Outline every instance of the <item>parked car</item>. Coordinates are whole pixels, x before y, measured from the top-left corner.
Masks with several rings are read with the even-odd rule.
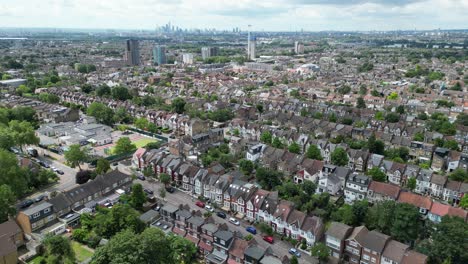
[[[299,258],[300,256],[301,258],[301,253],[295,248],[290,248],[288,252],[293,255],[294,255]]]
[[[160,211],[161,207],[162,206],[158,204],[154,206],[153,209],[153,210],[158,211]]]
[[[47,163],[43,161],[39,161],[39,164],[45,168],[50,168],[50,165]]]
[[[137,177],[139,180],[145,181],[146,179],[144,175],[140,174],[138,174]]]
[[[246,231],[254,235],[258,234],[257,233],[257,232],[255,227],[250,226],[246,228]]]
[[[235,225],[239,226],[240,224],[240,222],[236,219],[231,217],[229,220],[229,222]]]
[[[203,208],[205,207],[205,203],[201,202],[202,201],[198,201],[194,204],[197,206]]]
[[[37,203],[43,200],[46,196],[47,195],[41,195],[37,197],[34,199],[34,202]]]
[[[264,235],[263,240],[271,244],[275,243],[274,242],[274,240],[273,236],[265,236]]]
[[[112,165],[114,166],[118,166],[118,162],[114,162]]]
[[[148,194],[152,194],[151,195],[155,193],[151,190],[144,188],[146,189],[143,189],[144,192]]]
[[[58,174],[62,175],[65,173],[61,170],[57,169],[55,172]]]
[[[206,210],[210,212],[214,212],[214,208],[210,205],[206,205],[205,208]]]
[[[223,212],[217,212],[216,215],[221,218],[225,219],[226,218],[226,214]]]
[[[174,193],[175,192],[175,188],[171,186],[172,187],[167,187],[165,188],[168,193]]]
[[[28,154],[32,157],[38,157],[38,151],[36,149],[32,148],[28,148],[27,150]]]
[[[34,201],[30,199],[29,199],[27,200],[26,200],[20,203],[20,208],[26,208],[30,206],[34,203]]]

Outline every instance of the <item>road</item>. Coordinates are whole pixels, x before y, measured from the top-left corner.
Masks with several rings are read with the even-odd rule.
[[[196,199],[187,194],[177,189],[174,193],[166,193],[165,201],[174,205],[185,204],[189,205],[191,210],[200,210],[206,213],[206,210],[199,207],[195,206]],[[271,247],[274,253],[281,258],[285,255],[292,256],[287,252],[293,246],[289,243],[275,238],[274,244],[270,244],[262,239],[262,235],[257,233],[254,237],[260,246],[264,248]],[[229,216],[225,219],[220,218],[213,214],[213,219],[214,217],[216,223],[220,224],[224,223],[229,226],[230,230],[240,232],[244,236],[251,234],[244,229],[249,225],[246,221],[241,221],[241,225],[237,226],[232,224],[228,221]],[[160,189],[163,188],[163,185],[155,181],[151,182],[147,181],[135,180],[134,183],[141,183],[143,187],[151,190],[154,192],[155,196],[159,198]],[[318,260],[306,254],[302,253],[302,255],[299,259],[299,263],[307,264],[314,263],[318,263]]]

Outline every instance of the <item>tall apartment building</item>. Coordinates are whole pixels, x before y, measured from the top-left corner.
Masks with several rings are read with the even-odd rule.
[[[248,57],[250,60],[254,60],[256,57],[256,37],[254,36],[249,36],[248,43]]]
[[[165,64],[167,63],[166,52],[166,47],[161,45],[155,45],[153,48],[153,58],[154,64],[161,65]]]
[[[127,64],[134,66],[136,65],[140,65],[140,59],[139,44],[138,40],[132,39],[128,39],[126,42],[125,58],[124,59],[126,60]]]
[[[193,54],[189,53],[185,53],[182,55],[183,63],[186,64],[193,64],[194,62],[194,58]]]
[[[294,47],[295,54],[303,54],[304,52],[304,45],[298,41],[296,41],[295,44],[295,49]]]
[[[202,55],[202,59],[204,60],[210,57],[217,56],[218,56],[218,47],[202,47],[201,51]]]

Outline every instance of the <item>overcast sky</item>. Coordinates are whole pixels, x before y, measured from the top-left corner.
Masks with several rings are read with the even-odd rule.
[[[309,31],[334,30],[385,30],[408,29],[453,29],[468,28],[468,0],[271,0],[267,1],[259,0],[0,0],[0,27],[49,27],[74,28],[153,29],[168,22],[186,28],[206,28],[229,29],[236,27],[245,30],[248,24],[252,24],[254,30],[281,31],[294,31],[303,29]]]

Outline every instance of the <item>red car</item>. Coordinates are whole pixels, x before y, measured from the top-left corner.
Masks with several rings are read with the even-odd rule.
[[[205,203],[201,202],[202,201],[198,201],[194,204],[197,206],[203,208],[205,207]]]
[[[264,236],[263,239],[264,240],[269,243],[272,244],[274,243],[274,238],[271,236]]]

